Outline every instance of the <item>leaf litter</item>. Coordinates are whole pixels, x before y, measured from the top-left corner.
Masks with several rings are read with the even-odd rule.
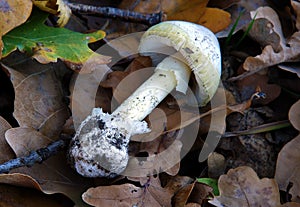
[[[81,199],[81,194],[84,201],[93,206],[198,206],[207,205],[207,201],[217,206],[255,206],[259,204],[273,206],[299,206],[299,191],[297,157],[298,136],[289,142],[289,138],[283,136],[283,143],[287,143],[279,153],[276,166],[275,179],[258,177],[272,177],[272,170],[275,166],[274,152],[278,152],[282,148],[273,145],[272,134],[267,132],[251,134],[252,128],[274,120],[274,115],[271,110],[264,106],[271,106],[285,92],[276,84],[270,84],[270,78],[268,73],[252,75],[250,80],[246,78],[236,84],[238,92],[243,95],[241,101],[234,100],[234,105],[220,106],[217,110],[227,110],[223,118],[227,117],[227,123],[232,123],[232,118],[236,120],[236,126],[222,124],[214,126],[221,135],[226,131],[239,132],[248,130],[249,134],[236,134],[236,137],[222,138],[220,144],[217,149],[220,154],[212,154],[209,159],[208,170],[202,169],[203,174],[198,173],[199,177],[214,177],[219,178],[218,187],[221,194],[217,197],[210,186],[195,182],[195,178],[191,176],[179,176],[182,166],[179,162],[182,144],[176,137],[181,134],[182,127],[178,127],[178,110],[172,99],[167,99],[147,120],[153,128],[154,136],[162,135],[156,140],[146,137],[134,137],[132,141],[133,153],[143,156],[132,161],[139,163],[146,172],[160,174],[154,176],[138,178],[132,177],[120,177],[115,180],[90,180],[79,177],[67,164],[64,152],[49,159],[41,164],[14,170],[9,174],[0,174],[0,182],[13,185],[34,188],[45,193],[63,193],[73,200],[78,206],[84,206]],[[69,115],[67,111],[67,105],[62,101],[65,95],[56,76],[60,66],[55,63],[55,68],[43,69],[36,65],[23,70],[1,63],[9,71],[15,88],[16,96],[14,115],[21,127],[13,128],[3,120],[1,124],[0,147],[6,153],[0,157],[4,161],[14,157],[28,154],[32,150],[39,149],[56,139]],[[163,1],[162,7],[158,8],[155,0],[141,3],[136,7],[147,13],[158,9],[168,13],[169,18],[196,18],[198,23],[205,20],[205,12],[212,11],[207,5],[207,1],[185,3],[177,0],[175,6],[167,1]],[[125,72],[117,71],[110,74],[107,79],[101,83],[101,87],[105,89],[107,93],[104,98],[98,96],[98,106],[107,106],[107,110],[112,110],[107,105],[111,97],[120,102],[129,95],[118,84],[128,78],[132,82],[140,82],[129,78],[130,74],[137,71],[141,68],[152,65],[147,61],[140,65],[135,62],[136,58]],[[261,47],[272,47],[275,53],[269,53],[273,57],[284,48],[278,31],[272,35],[266,35],[254,38]],[[201,128],[203,134],[207,133],[205,122],[210,123],[210,114],[214,111],[209,109],[198,117],[188,116],[196,112],[187,106],[185,113],[186,117],[185,127],[197,127],[196,122],[204,123]],[[177,160],[178,164],[164,173],[160,173],[159,165],[167,165],[167,163],[156,163],[154,159],[158,153],[167,149],[175,143],[176,157],[165,157],[165,161]],[[291,107],[289,118],[295,129],[299,130],[299,103]],[[266,30],[264,34],[269,34],[269,18],[260,18],[252,31],[261,26]],[[279,199],[279,189],[292,195],[291,202],[281,203]],[[258,87],[266,94],[267,100],[257,100],[252,97]],[[44,87],[43,93],[37,92],[30,94],[37,85]],[[222,30],[229,25],[223,22],[221,26],[217,26],[217,30]],[[223,10],[213,10],[212,14],[207,16],[221,14]],[[134,145],[142,139],[148,140],[142,144]],[[277,58],[270,61],[274,65],[279,63]],[[233,152],[239,157],[228,156],[228,152]],[[191,15],[191,11],[197,11],[201,11],[195,16]],[[27,96],[32,96],[34,102],[28,101]],[[246,148],[248,157],[241,155]],[[128,2],[123,2],[124,7],[132,5]],[[230,91],[231,95],[237,97],[234,91]],[[292,5],[297,7],[297,2],[292,1]],[[18,195],[11,199],[19,200]],[[146,8],[147,2],[152,9]],[[197,138],[200,143],[202,135]],[[293,187],[287,189],[291,182]],[[292,98],[289,102],[296,102]],[[56,86],[52,90],[50,86]],[[198,149],[201,145],[193,149]]]

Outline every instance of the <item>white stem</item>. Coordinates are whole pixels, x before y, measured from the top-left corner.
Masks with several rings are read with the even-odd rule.
[[[129,97],[112,113],[113,116],[118,115],[126,120],[139,121],[143,120],[147,115],[151,113],[154,108],[178,85],[178,80],[177,73],[185,74],[185,82],[188,82],[190,71],[189,67],[184,63],[175,58],[171,57],[167,57],[157,66],[155,71],[153,75],[147,80]]]

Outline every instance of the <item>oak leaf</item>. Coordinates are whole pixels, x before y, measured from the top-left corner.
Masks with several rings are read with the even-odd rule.
[[[36,188],[47,194],[62,193],[74,201],[77,205],[82,206],[83,204],[80,198],[81,193],[91,185],[91,181],[80,176],[68,166],[65,154],[66,152],[63,151],[39,164],[34,165],[30,167],[23,167],[12,170],[11,178],[15,179],[14,183],[10,182],[10,184],[19,185],[23,185],[21,181],[15,181],[16,176],[21,176],[26,177],[26,186],[28,183],[34,184],[34,188]],[[31,152],[47,146],[52,140],[41,133],[31,128],[25,128],[19,127],[17,128],[12,128],[6,132],[6,139],[15,153],[18,157],[27,155]],[[0,182],[5,182],[0,177]],[[7,181],[8,178],[4,179]]]
[[[55,69],[50,65],[43,65],[29,59],[25,59],[22,63],[13,65],[14,68],[3,65],[10,73],[15,92],[14,114],[13,114],[21,127],[31,127],[41,132],[49,137],[54,137],[58,135],[69,115],[66,103],[64,101],[64,97],[61,81],[62,76],[67,72],[66,68],[61,64],[57,64]]]
[[[87,44],[100,40],[105,36],[105,32],[99,30],[95,32],[87,34],[83,34],[63,28],[55,28],[44,25],[46,19],[48,14],[37,9],[35,9],[27,22],[6,34],[2,39],[4,44],[3,57],[7,56],[12,52],[18,49],[19,50],[33,56],[37,60],[41,63],[57,62],[57,58],[74,64],[81,64],[85,62],[93,56],[93,60],[98,62],[98,64],[107,63],[109,59],[99,54],[95,53],[89,48]]]
[[[227,174],[220,176],[218,184],[220,193],[220,196],[216,197],[212,200],[208,202],[218,207],[231,206],[247,207],[250,206],[265,206],[276,207],[281,205],[280,203],[279,190],[275,180],[267,178],[260,179],[252,168],[244,166],[229,170]]]
[[[132,184],[115,185],[107,186],[99,186],[95,188],[91,188],[86,191],[82,196],[83,200],[87,203],[93,206],[98,207],[123,206],[125,207],[130,206],[158,207],[163,206],[167,207],[171,207],[171,198],[174,194],[170,190],[162,187],[160,183],[158,175],[156,178],[150,177],[147,183],[141,187],[138,187]]]
[[[30,15],[32,8],[32,4],[31,0],[2,0],[0,3],[0,58],[1,60],[3,46],[2,37],[5,34],[14,28],[20,25],[26,21]]]
[[[11,126],[4,118],[0,116],[0,153],[1,151],[0,158],[0,164],[1,164],[14,158],[15,157],[14,152],[13,152],[5,139],[5,132],[11,128]]]
[[[300,174],[300,166],[299,162],[300,158],[300,135],[299,135],[293,139],[284,146],[281,150],[278,155],[276,167],[275,178],[278,183],[280,190],[287,191],[288,186],[291,184],[293,185],[289,191],[292,196],[292,201],[300,202],[300,184],[299,180]],[[300,101],[297,101],[290,109],[289,113],[289,117],[290,121],[295,128],[300,131]]]
[[[300,3],[295,1],[291,1],[292,5],[294,9],[297,13],[297,20],[296,26],[298,30],[288,39],[284,38],[280,21],[277,14],[272,8],[268,7],[261,7],[251,13],[252,19],[256,15],[256,21],[263,21],[260,19],[264,19],[268,20],[263,22],[264,26],[258,25],[258,28],[269,31],[269,38],[265,38],[265,32],[256,32],[250,33],[255,39],[259,39],[262,46],[265,46],[261,54],[254,57],[248,57],[243,64],[243,68],[246,70],[256,71],[284,62],[294,62],[300,60],[300,28],[299,24],[300,20]],[[264,37],[260,37],[263,35]]]

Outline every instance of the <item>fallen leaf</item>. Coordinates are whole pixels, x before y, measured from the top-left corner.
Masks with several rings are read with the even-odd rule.
[[[220,0],[209,0],[208,5],[210,7],[214,7],[224,9],[226,9],[235,4],[239,3],[242,0],[230,0],[226,1]]]
[[[150,177],[149,181],[145,185],[141,187],[136,187],[135,185],[127,183],[122,185],[100,186],[93,188],[88,189],[82,196],[83,200],[90,205],[97,207],[123,206],[125,207],[130,206],[158,207],[163,206],[167,207],[171,207],[171,198],[173,195],[173,193],[161,187],[161,185],[158,176],[156,178]]]
[[[56,197],[52,195],[47,195],[33,189],[18,187],[9,185],[1,184],[0,185],[0,206],[5,207],[11,206],[16,207],[41,207],[39,206],[48,207],[70,207],[72,206],[71,202],[67,202],[65,201],[61,198]],[[67,200],[69,199],[63,198]]]
[[[221,9],[215,8],[206,8],[203,15],[201,17],[198,21],[197,23],[204,26],[208,28],[213,32],[216,33],[221,31],[225,29],[230,25],[231,21],[231,16],[228,12]]]
[[[283,70],[284,70],[297,74],[297,75],[300,79],[300,68],[299,66],[295,64],[295,65],[292,63],[282,63],[284,64],[279,64],[278,67]]]
[[[4,118],[0,116],[0,153],[1,151],[0,160],[0,164],[1,164],[15,157],[14,152],[13,152],[5,139],[5,132],[11,128],[11,126]]]
[[[175,195],[173,199],[174,201],[174,205],[175,207],[188,206],[189,203],[195,203],[192,205],[198,204],[200,207],[203,203],[203,200],[208,198],[207,197],[211,194],[212,194],[213,189],[209,186],[205,184],[195,181],[191,184],[189,184],[181,188]]]
[[[225,29],[217,33],[216,36],[219,38],[227,38],[231,32],[232,29],[235,24],[235,31],[234,29],[233,34],[234,34],[239,31],[244,29],[251,21],[251,18],[249,14],[251,10],[252,11],[255,10],[259,7],[269,5],[269,2],[265,0],[255,0],[249,1],[243,0],[239,0],[239,1],[232,5],[228,8],[225,10],[231,14],[231,24]],[[223,1],[226,5],[226,3],[230,3],[232,1]],[[210,0],[209,3],[211,2]]]
[[[146,56],[139,56],[133,60],[127,68],[123,71],[114,71],[108,74],[106,80],[102,81],[100,84],[101,87],[106,88],[111,88],[113,92],[113,96],[115,100],[119,103],[121,103],[133,93],[138,87],[139,86],[148,79],[153,71],[154,70],[149,69],[152,65],[152,61],[150,57]],[[126,88],[126,90],[123,89]]]
[[[15,128],[12,128],[6,131],[5,135],[6,139],[7,142],[14,151],[17,157],[27,156],[32,150],[36,150],[45,147],[53,141],[44,135],[32,128],[26,128],[19,127]]]
[[[176,140],[176,136],[161,135],[163,136],[157,137],[153,142],[145,142],[142,140],[140,140],[141,144],[138,153],[134,156],[129,159],[127,167],[123,173],[125,175],[129,175],[133,177],[144,177],[150,174],[151,175],[161,172],[165,172],[171,175],[176,175],[179,170],[179,164],[181,157],[180,151],[181,153],[182,144],[180,140]],[[147,156],[138,156],[143,153]]]
[[[63,151],[43,162],[40,164],[36,164],[30,167],[23,167],[15,169],[11,171],[13,179],[14,174],[18,175],[31,177],[28,181],[33,180],[37,182],[41,191],[47,194],[61,193],[67,196],[74,201],[77,205],[82,206],[83,204],[80,198],[81,193],[85,191],[88,188],[86,187],[91,185],[91,180],[86,179],[80,176],[68,166],[65,154],[67,152]],[[11,147],[18,156],[23,156],[28,154],[28,152],[36,150],[46,146],[47,144],[51,142],[51,139],[38,132],[33,129],[25,128],[13,128],[6,133],[6,137]],[[17,185],[20,181],[16,180],[13,184]]]
[[[70,9],[63,0],[32,0],[33,4],[42,10],[50,13],[58,15],[59,18],[57,22],[59,27],[62,27],[66,25],[71,15],[71,11]]]
[[[27,20],[31,13],[32,8],[32,4],[31,0],[1,0],[0,5],[0,38],[1,40],[1,36],[5,34],[14,28],[22,24]]]
[[[220,175],[224,174],[226,165],[225,157],[223,155],[216,152],[211,152],[213,153],[209,154],[207,162],[208,168],[208,176],[211,178],[219,178]]]
[[[219,186],[220,196],[216,197],[212,200],[208,202],[218,207],[229,206],[237,206],[241,207],[256,206],[265,206],[276,207],[281,205],[280,203],[279,190],[275,180],[267,178],[260,179],[252,168],[244,166],[229,170],[227,174],[220,176],[218,186]]]
[[[2,36],[14,28],[20,25],[25,22],[30,15],[32,8],[32,2],[29,0],[24,0],[26,1],[20,0],[2,0],[0,3],[0,60],[2,56],[2,52],[4,45],[3,46]]]
[[[47,19],[48,14],[37,9],[35,9],[27,22],[4,35],[2,39],[4,44],[3,57],[7,56],[12,52],[18,49],[23,52],[25,52],[32,56],[41,63],[57,62],[58,58],[67,62],[80,65],[93,56],[96,61],[100,64],[106,63],[111,59],[93,52],[87,45],[89,43],[95,42],[101,39],[105,36],[104,32],[100,30],[93,33],[83,34],[71,31],[64,28],[55,28],[44,25],[44,21]]]
[[[41,188],[37,181],[35,180],[31,177],[30,176],[18,173],[14,173],[12,174],[0,174],[0,183],[4,184],[8,184],[16,186],[31,188],[38,190],[41,190]]]
[[[64,65],[58,64],[55,67],[50,65],[42,65],[29,59],[20,64],[14,64],[14,69],[7,66],[4,67],[10,72],[15,92],[14,114],[13,114],[21,127],[31,127],[41,132],[49,137],[57,137],[69,115],[66,104],[63,100],[64,96],[62,93],[62,86],[60,80],[60,75],[63,75],[67,70]]]
[[[260,89],[259,90],[265,94],[265,98],[255,99],[250,101],[259,104],[266,105],[269,103],[273,101],[280,95],[281,91],[281,87],[275,84],[272,84],[268,83],[269,79],[270,78],[266,75],[254,74],[237,81],[237,86],[239,91],[241,95],[241,99],[243,100],[247,100],[251,98],[254,93],[257,92],[258,87]]]
[[[293,127],[299,131],[300,131],[300,101],[298,100],[295,104],[294,103],[290,109],[289,114],[289,119],[293,126]]]
[[[277,14],[272,8],[268,7],[260,7],[255,11],[251,12],[252,19],[256,13],[256,19],[261,19],[261,18],[265,19],[269,22],[266,26],[270,29],[270,33],[276,33],[272,36],[278,36],[280,43],[278,48],[275,40],[275,49],[274,44],[265,46],[261,54],[254,57],[248,57],[243,64],[243,68],[246,70],[256,71],[284,62],[292,62],[300,60],[300,38],[299,23],[297,23],[298,27],[297,26],[298,31],[297,31],[287,40],[284,38],[282,30],[280,21]],[[292,5],[296,11],[300,3],[292,0],[293,4]],[[298,13],[296,22],[300,22],[300,16]],[[259,32],[255,35],[260,34]]]
[[[166,20],[179,20],[197,23],[198,24],[202,24],[214,32],[220,31],[226,28],[231,22],[229,13],[223,10],[214,8],[206,8],[208,0],[197,0],[199,1],[194,0],[190,1],[176,0],[177,1],[171,0],[161,0],[163,1],[155,0],[149,0],[145,1],[140,1],[137,5],[135,1],[123,1],[120,7],[123,8],[129,8],[135,11],[143,13],[153,13],[162,12],[167,15]],[[131,6],[134,5],[134,8]]]
[[[289,192],[292,196],[292,201],[300,202],[300,184],[299,180],[300,172],[300,167],[299,163],[300,157],[300,135],[299,135],[289,142],[283,147],[279,153],[277,160],[275,175],[275,178],[278,183],[279,187],[280,190],[287,191],[287,190],[289,183],[292,183],[292,186]]]

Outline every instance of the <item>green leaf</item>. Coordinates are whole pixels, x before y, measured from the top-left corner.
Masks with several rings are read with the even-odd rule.
[[[56,62],[58,58],[62,60],[76,64],[82,64],[93,55],[99,56],[101,62],[101,55],[97,54],[90,49],[87,44],[90,43],[95,42],[101,39],[105,36],[105,32],[99,30],[93,33],[85,34],[76,32],[63,28],[57,28],[46,26],[44,23],[48,16],[48,14],[37,9],[34,9],[30,17],[25,23],[6,34],[2,38],[4,45],[2,53],[3,57],[8,55],[17,49],[30,55],[31,55],[41,63]]]
[[[202,183],[208,185],[213,188],[213,193],[216,197],[217,196],[221,193],[219,193],[218,184],[218,180],[210,178],[197,178],[197,182]]]

